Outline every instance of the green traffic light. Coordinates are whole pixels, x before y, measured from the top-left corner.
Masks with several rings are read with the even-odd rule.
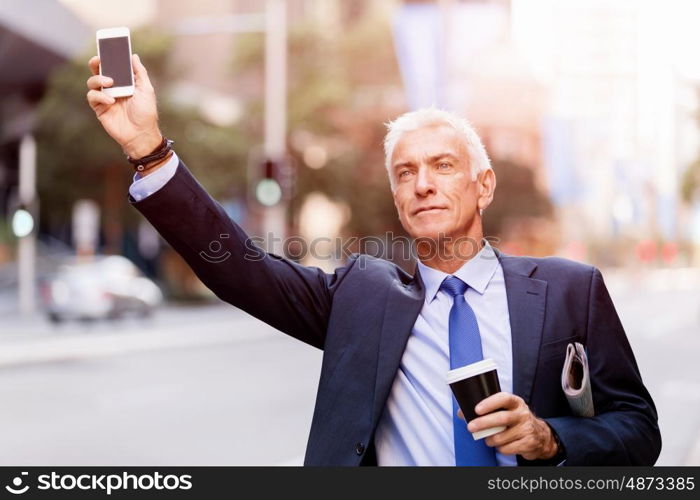
[[[34,220],[30,212],[22,208],[15,212],[12,218],[12,229],[14,234],[17,238],[21,238],[25,237],[31,233],[34,227]]]
[[[282,191],[278,182],[273,179],[266,178],[259,181],[255,191],[258,202],[265,206],[271,207],[280,202],[282,197]]]

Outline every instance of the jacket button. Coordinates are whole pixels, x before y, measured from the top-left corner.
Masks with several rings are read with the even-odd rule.
[[[357,455],[361,455],[364,453],[365,449],[365,447],[363,443],[362,442],[358,442],[355,447],[355,450]]]

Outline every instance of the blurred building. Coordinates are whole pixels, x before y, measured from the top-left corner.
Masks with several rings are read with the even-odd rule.
[[[83,50],[90,35],[85,25],[71,12],[55,0],[30,0],[21,2],[0,2],[0,111],[0,223],[17,207],[17,192],[19,180],[19,146],[23,137],[31,136],[35,126],[35,108],[44,91],[51,71]],[[2,241],[0,237],[0,264],[3,259]]]
[[[258,0],[204,0],[196,2],[185,0],[153,0],[155,4],[154,12],[158,27],[163,28],[175,36],[172,63],[182,69],[183,77],[177,88],[175,97],[184,104],[193,104],[199,107],[203,114],[215,123],[226,124],[234,123],[240,119],[244,106],[241,100],[252,95],[262,96],[263,74],[236,75],[233,62],[243,38],[250,35],[261,37],[265,24],[265,3]],[[377,3],[369,0],[358,0],[351,2],[339,0],[287,0],[286,5],[288,26],[291,31],[304,24],[317,26],[320,32],[328,37],[329,42],[342,30],[359,18],[368,9],[378,9]]]
[[[683,171],[696,155],[697,130],[692,116],[695,105],[690,89],[694,83],[681,74],[676,55],[686,49],[684,38],[690,34],[690,25],[682,20],[691,14],[685,1],[619,0],[614,2],[583,0],[560,2],[549,0],[512,0],[512,31],[514,41],[536,71],[537,77],[548,84],[549,98],[542,129],[545,161],[552,197],[560,208],[565,239],[571,241],[626,239],[637,241],[651,239],[677,240],[689,237],[688,231],[679,225],[681,215],[679,181]]]

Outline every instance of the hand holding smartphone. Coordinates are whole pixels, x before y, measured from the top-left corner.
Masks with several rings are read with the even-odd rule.
[[[87,81],[87,101],[105,130],[121,147],[125,154],[133,158],[141,158],[148,155],[161,144],[162,138],[158,125],[158,117],[155,92],[146,69],[137,54],[132,55],[129,28],[116,28],[102,29],[97,32],[97,49],[99,55],[91,58],[88,64],[92,75]]]

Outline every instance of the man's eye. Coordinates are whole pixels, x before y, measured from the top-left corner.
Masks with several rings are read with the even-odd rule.
[[[408,170],[404,170],[400,172],[399,173],[398,177],[401,178],[406,177],[411,172]]]
[[[441,169],[448,169],[450,166],[450,164],[445,162],[442,162],[438,164],[438,168]]]

